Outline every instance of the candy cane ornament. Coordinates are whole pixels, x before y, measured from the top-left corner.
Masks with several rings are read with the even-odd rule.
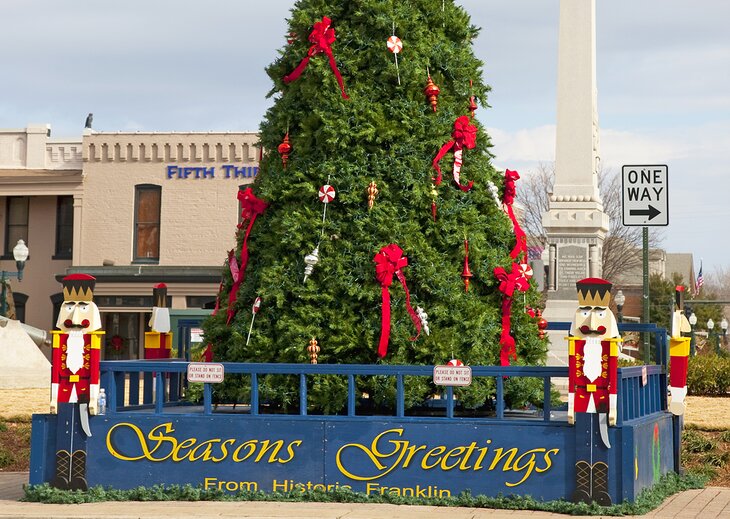
[[[261,298],[257,296],[252,307],[252,319],[248,333],[246,344],[248,347],[250,339],[255,318],[256,314],[259,312],[261,304]]]
[[[336,198],[336,190],[330,185],[326,184],[319,188],[318,196],[320,201],[324,204],[321,235],[325,234],[324,233],[324,226],[326,218],[327,205]]]
[[[326,184],[319,188],[318,193],[318,198],[324,205],[320,237],[316,247],[311,253],[305,256],[304,261],[305,263],[304,278],[305,283],[312,273],[314,268],[319,262],[319,246],[324,235],[324,227],[326,219],[327,205],[335,199],[336,195],[336,191],[333,186]]]
[[[401,83],[399,72],[398,59],[398,55],[401,51],[403,47],[402,41],[394,34],[390,37],[389,37],[386,43],[389,51],[394,54],[394,57],[397,74],[398,84],[400,87]]]

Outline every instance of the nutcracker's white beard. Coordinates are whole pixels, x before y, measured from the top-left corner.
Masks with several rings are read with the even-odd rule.
[[[601,344],[601,337],[587,337],[585,346],[584,347],[584,374],[592,383],[601,376],[602,369],[601,364],[602,347]]]
[[[66,364],[69,370],[74,374],[82,368],[84,363],[84,343],[83,330],[70,330],[67,342],[67,355]]]

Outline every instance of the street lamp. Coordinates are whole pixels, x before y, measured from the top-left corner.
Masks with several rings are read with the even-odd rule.
[[[728,323],[727,319],[723,316],[723,318],[720,324],[722,330],[723,344],[723,348],[726,344],[726,336],[728,328]]]
[[[623,323],[623,316],[622,311],[626,300],[625,296],[622,291],[623,290],[618,290],[614,298],[616,304],[617,310],[617,317],[618,323]]]
[[[714,332],[714,325],[715,325],[714,321],[710,318],[707,323],[708,335],[708,340],[709,338],[711,344],[715,342],[715,350],[716,354],[719,347],[719,341],[714,341],[713,337],[717,338],[717,333]]]
[[[696,352],[695,330],[695,326],[698,320],[696,315],[693,311],[688,319],[691,328],[691,332],[690,351],[691,356],[695,356]]]
[[[19,239],[16,245],[13,249],[13,256],[16,262],[16,266],[17,272],[1,271],[0,276],[1,293],[0,296],[0,316],[5,316],[7,311],[6,299],[7,295],[7,289],[6,284],[9,279],[14,277],[21,281],[22,281],[25,263],[29,255],[29,250],[24,241],[25,240]]]

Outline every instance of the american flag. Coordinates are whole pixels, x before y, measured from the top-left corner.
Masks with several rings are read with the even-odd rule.
[[[696,296],[699,295],[701,287],[703,286],[704,282],[702,271],[702,261],[701,264],[696,280],[694,295]]]

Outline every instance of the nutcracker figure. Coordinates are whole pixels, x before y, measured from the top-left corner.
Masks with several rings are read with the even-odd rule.
[[[675,306],[673,316],[670,341],[670,354],[669,387],[671,398],[669,409],[674,415],[682,415],[686,408],[685,397],[687,393],[687,372],[691,338],[681,336],[682,332],[691,333],[690,323],[684,313],[684,286],[680,285],[675,287]]]
[[[80,273],[67,276],[62,280],[64,298],[56,325],[60,329],[52,331],[52,371],[50,413],[58,415],[58,429],[55,478],[52,482],[53,486],[64,489],[86,489],[85,471],[86,451],[86,437],[90,436],[89,415],[97,415],[99,390],[99,366],[102,331],[99,310],[93,302],[93,292],[95,285],[95,277]]]
[[[608,491],[608,451],[610,447],[608,425],[615,425],[617,416],[617,361],[621,339],[615,317],[609,308],[612,283],[598,278],[587,278],[576,283],[579,304],[568,340],[569,356],[568,423],[576,425],[576,491],[573,498],[577,502],[596,502],[602,505],[611,505],[611,500]],[[601,443],[593,440],[597,419]]]
[[[163,283],[159,283],[153,287],[153,303],[152,314],[149,324],[151,331],[145,333],[145,359],[165,359],[170,358],[171,352],[173,335],[170,331],[170,314],[167,305],[167,286]]]

